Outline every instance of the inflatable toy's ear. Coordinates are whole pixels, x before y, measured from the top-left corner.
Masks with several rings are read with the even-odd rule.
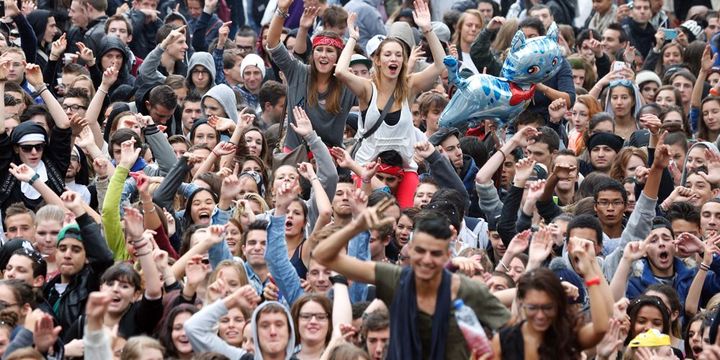
[[[559,30],[555,22],[553,22],[549,28],[546,36],[550,39],[556,42],[559,40]]]
[[[524,46],[526,42],[526,38],[523,32],[519,29],[514,36],[511,43],[511,52],[515,52],[519,50]]]

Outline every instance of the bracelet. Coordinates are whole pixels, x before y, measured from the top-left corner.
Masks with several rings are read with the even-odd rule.
[[[289,15],[288,11],[284,11],[282,10],[278,7],[275,11],[275,14],[279,16],[287,19],[289,16]]]
[[[700,263],[699,265],[700,269],[705,271],[709,271],[710,269],[709,265],[703,264],[705,263]]]
[[[598,285],[602,282],[601,281],[600,277],[596,277],[589,280],[585,281],[585,284],[588,288],[593,286]]]
[[[338,284],[343,284],[346,286],[348,286],[348,281],[346,277],[342,275],[338,274],[329,277],[329,281],[334,285],[340,283]]]
[[[506,272],[509,272],[510,270],[508,266],[502,261],[502,258],[499,262],[500,265],[504,268]]]
[[[149,251],[143,254],[135,254],[136,257],[142,257],[148,255],[152,253],[152,251]]]
[[[507,157],[504,151],[500,148],[498,148],[497,151],[501,153],[503,156],[503,162]]]
[[[359,38],[357,37],[350,36],[349,39],[351,39],[357,42],[359,41]]]
[[[424,30],[423,29],[422,34],[427,34],[433,31],[432,26],[431,28],[427,30]]]
[[[103,94],[108,95],[108,92],[102,89],[103,88],[99,88],[98,87],[97,92],[105,93]]]
[[[40,178],[40,175],[36,173],[35,173],[28,182],[28,184],[32,186],[34,182]]]
[[[367,184],[369,184],[371,181],[371,179],[367,179],[363,178],[362,181],[362,183]]]
[[[309,178],[309,182],[312,182],[316,180],[319,180],[318,176],[316,176],[314,177],[310,179]]]

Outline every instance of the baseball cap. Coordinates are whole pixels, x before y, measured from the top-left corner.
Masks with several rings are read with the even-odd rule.
[[[633,348],[642,347],[650,347],[671,346],[670,336],[661,333],[656,329],[650,329],[646,332],[642,333],[638,335],[629,343],[629,347]]]
[[[438,146],[446,139],[452,135],[454,135],[459,138],[460,133],[458,129],[453,127],[447,128],[441,128],[431,135],[428,140],[433,146]]]
[[[366,57],[362,55],[358,54],[353,54],[350,61],[350,66],[352,66],[356,64],[361,64],[366,65],[368,69],[372,69],[372,61],[370,60]]]
[[[374,53],[377,49],[382,41],[383,41],[388,37],[384,35],[376,35],[371,38],[368,41],[366,45],[366,53],[368,57],[372,57]]]

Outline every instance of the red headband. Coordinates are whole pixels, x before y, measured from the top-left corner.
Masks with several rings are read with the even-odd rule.
[[[312,47],[314,48],[321,45],[331,46],[336,48],[340,50],[344,47],[343,41],[342,40],[337,38],[319,35],[314,37],[312,43]]]
[[[404,171],[402,167],[389,165],[380,163],[378,166],[377,171],[378,172],[386,174],[397,177],[401,177],[404,175]]]

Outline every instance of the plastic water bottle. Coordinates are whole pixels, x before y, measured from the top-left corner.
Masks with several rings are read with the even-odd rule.
[[[453,302],[455,310],[455,316],[459,327],[463,334],[469,349],[474,355],[492,354],[492,349],[486,334],[472,309],[464,304],[463,300],[458,299]]]

